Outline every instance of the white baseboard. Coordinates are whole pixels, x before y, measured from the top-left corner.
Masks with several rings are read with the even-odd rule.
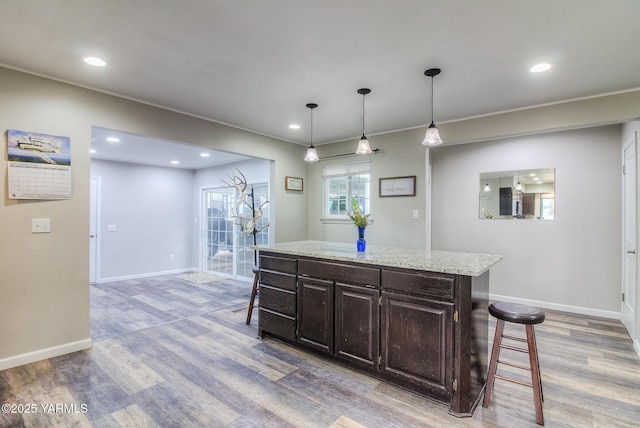
[[[98,279],[96,283],[105,283],[136,279],[158,276],[167,275],[173,275],[187,273],[192,272],[196,272],[199,270],[196,268],[184,268],[174,270],[157,272],[138,274]]]
[[[195,268],[183,268],[185,269],[180,269],[169,271],[158,272],[139,274],[99,279],[99,280],[96,282],[100,284],[127,280],[136,279],[159,276],[166,275],[174,275],[195,272],[199,272],[199,269]],[[253,283],[253,277],[249,278],[240,276],[236,276],[224,274],[215,274],[217,275],[226,277],[243,282]]]
[[[91,338],[79,341],[65,344],[35,351],[3,359],[0,359],[0,371],[11,368],[55,357],[70,353],[92,348],[92,343]]]
[[[553,303],[505,296],[490,294],[489,296],[489,300],[494,301],[501,301],[513,303],[517,303],[541,308],[586,315],[612,319],[621,320],[621,313],[614,311],[607,311],[598,309],[575,306]]]
[[[640,341],[639,339],[635,339],[633,342],[633,346],[635,351],[636,351],[637,355],[640,356]]]

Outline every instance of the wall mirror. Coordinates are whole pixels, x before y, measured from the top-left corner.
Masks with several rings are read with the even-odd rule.
[[[550,168],[540,169],[518,170],[480,173],[479,182],[479,218],[484,219],[520,219],[543,220],[553,220],[555,211],[555,168]]]

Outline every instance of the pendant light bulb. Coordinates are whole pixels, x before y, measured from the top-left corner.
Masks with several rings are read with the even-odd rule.
[[[309,146],[303,161],[314,162],[319,161],[319,157],[315,148],[313,144],[313,109],[319,106],[314,103],[309,103],[305,106],[310,109],[310,146]]]
[[[518,181],[515,187],[515,189],[520,191],[524,188],[523,187],[519,179],[519,170],[518,173]]]
[[[365,134],[365,103],[364,99],[366,94],[370,94],[371,90],[367,88],[362,88],[357,91],[357,93],[363,95],[362,101],[363,105],[362,110],[362,136],[358,144],[357,150],[356,150],[355,154],[360,155],[372,154],[373,152],[371,148],[368,140]]]
[[[431,146],[438,145],[443,143],[438,130],[433,120],[434,116],[433,103],[433,78],[441,73],[441,69],[437,68],[433,68],[425,71],[424,74],[426,76],[431,77],[431,108],[432,118],[431,123],[428,128],[424,139],[421,145]]]
[[[486,192],[490,192],[491,190],[490,185],[489,187],[489,183],[486,183],[484,187],[484,191]]]

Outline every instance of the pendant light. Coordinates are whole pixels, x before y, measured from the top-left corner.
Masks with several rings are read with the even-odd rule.
[[[484,187],[484,192],[490,192],[491,190],[488,180],[489,176],[488,178],[488,172],[486,178],[486,183]]]
[[[370,154],[373,153],[368,140],[364,133],[365,129],[365,95],[370,94],[371,90],[367,88],[362,88],[358,90],[357,89],[357,93],[362,95],[362,135],[357,148],[355,154],[360,155]]]
[[[310,109],[310,145],[308,149],[304,158],[304,161],[311,162],[315,162],[319,160],[317,152],[313,144],[313,109],[318,107],[318,105],[314,103],[309,103],[305,106]]]
[[[519,170],[518,172],[518,181],[515,187],[515,189],[521,191],[523,187],[519,179]]]
[[[431,146],[438,145],[443,143],[433,119],[434,116],[433,111],[433,78],[441,73],[441,69],[437,68],[432,68],[425,71],[424,74],[426,76],[431,77],[431,104],[432,120],[426,132],[425,138],[422,143],[424,145]]]

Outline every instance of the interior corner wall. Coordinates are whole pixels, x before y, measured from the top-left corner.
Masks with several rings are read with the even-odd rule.
[[[190,170],[109,161],[93,160],[91,164],[91,175],[100,177],[101,189],[101,205],[99,238],[101,258],[100,263],[100,277],[96,282],[105,282],[152,274],[163,274],[186,271],[192,268],[193,211],[192,196],[194,181],[194,172]]]
[[[89,301],[89,262],[90,148],[92,125],[199,146],[272,160],[275,183],[273,200],[280,208],[275,219],[275,238],[278,242],[307,239],[306,217],[308,193],[288,194],[284,188],[285,175],[307,178],[307,167],[303,161],[305,147],[205,120],[17,71],[0,67],[0,128],[68,136],[71,142],[72,180],[72,198],[59,201],[20,201],[7,199],[6,172],[0,175],[4,203],[0,207],[0,292],[0,369],[55,356],[90,346]],[[52,232],[48,234],[31,234],[32,218],[50,218]],[[6,137],[0,148],[1,164],[6,171]]]
[[[500,254],[505,258],[491,270],[491,294],[530,301],[546,303],[553,307],[613,315],[620,313],[621,269],[621,124],[475,143],[431,149],[432,175],[432,249]],[[485,172],[537,168],[556,168],[555,221],[511,220],[485,220],[479,218],[479,174]]]
[[[50,82],[0,68],[0,126],[4,137],[0,145],[1,185],[3,200],[0,213],[0,369],[90,346],[89,317],[89,226],[90,162],[88,149],[91,138],[91,129],[80,101],[73,93]],[[72,198],[64,200],[19,200],[7,199],[7,129],[70,137]],[[50,218],[51,233],[31,233],[31,221],[35,218]]]

